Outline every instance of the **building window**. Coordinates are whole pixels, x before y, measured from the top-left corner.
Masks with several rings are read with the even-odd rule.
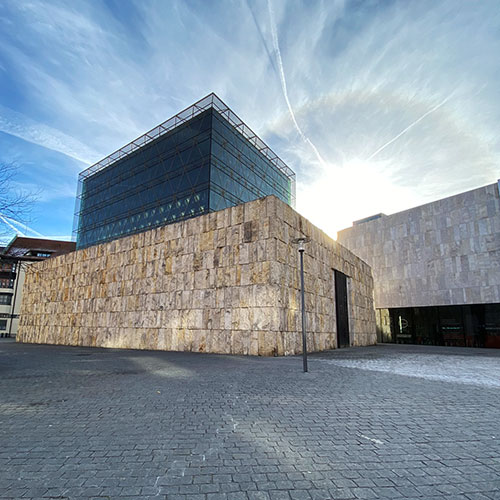
[[[13,288],[14,286],[14,281],[13,279],[5,278],[1,278],[0,281],[0,288]]]
[[[15,267],[15,263],[7,262],[0,262],[0,271],[9,272],[15,272],[16,268]]]
[[[12,295],[13,294],[7,293],[0,293],[0,305],[11,305]]]
[[[7,320],[0,320],[0,331],[5,331],[7,328]]]

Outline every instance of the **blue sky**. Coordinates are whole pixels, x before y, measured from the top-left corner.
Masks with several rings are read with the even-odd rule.
[[[352,220],[380,212],[391,213],[493,182],[500,177],[500,11],[497,0],[303,1],[294,0],[222,1],[127,0],[57,1],[3,0],[0,4],[0,161],[19,165],[18,188],[40,193],[28,220],[31,228],[46,236],[71,235],[78,172],[163,121],[213,90],[297,172],[297,210],[330,234],[351,224]]]

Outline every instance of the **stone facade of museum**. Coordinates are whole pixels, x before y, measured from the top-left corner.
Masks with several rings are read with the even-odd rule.
[[[380,214],[361,221],[338,233],[338,241],[366,261],[372,268],[374,276],[374,301],[376,309],[379,341],[399,342],[412,343],[500,348],[500,181],[492,184],[388,216]]]
[[[368,262],[373,268],[375,283],[375,304],[377,308],[393,308],[410,306],[431,306],[496,303],[500,303],[500,205],[499,184],[495,183],[408,210],[355,225],[338,233],[338,241]]]
[[[300,284],[298,250],[290,241],[301,235],[311,237],[304,254],[306,302],[306,321],[310,351],[319,351],[337,347],[334,269],[348,275],[349,332],[351,345],[370,345],[376,342],[375,314],[373,304],[373,281],[371,267],[325,234],[274,195],[255,201],[91,247],[35,264],[31,267],[26,279],[17,340],[22,342],[104,347],[260,355],[287,355],[301,352]]]

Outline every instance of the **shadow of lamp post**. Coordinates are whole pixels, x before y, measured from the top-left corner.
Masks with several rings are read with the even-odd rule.
[[[305,323],[305,307],[304,284],[304,275],[303,256],[305,248],[305,243],[309,242],[311,238],[305,237],[300,237],[292,240],[292,243],[298,245],[298,249],[300,257],[300,267],[301,289],[301,304],[302,326],[303,359],[303,371],[308,373],[307,354],[307,343]]]

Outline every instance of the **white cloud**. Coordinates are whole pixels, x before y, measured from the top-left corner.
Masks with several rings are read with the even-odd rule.
[[[317,147],[323,163],[293,125],[281,85],[267,0],[218,3],[158,2],[125,2],[118,17],[101,2],[70,3],[55,1],[9,3],[8,15],[0,15],[0,63],[23,94],[24,103],[2,101],[0,129],[88,162],[112,151],[214,90],[298,173],[297,208],[330,234],[350,224],[352,220],[382,211],[390,213],[494,181],[498,176],[500,153],[500,13],[496,0],[472,3],[465,0],[357,3],[345,1],[284,3],[271,0],[289,102],[301,132]]]
[[[310,33],[299,28],[286,17],[282,18],[280,39],[293,31],[295,36],[282,52],[290,97],[298,122],[315,144],[326,161],[323,165],[315,161],[299,141],[286,148],[285,154],[290,163],[299,165],[297,207],[330,234],[348,225],[353,220],[382,211],[390,213],[492,182],[498,177],[500,153],[500,87],[498,83],[500,63],[495,54],[500,53],[500,17],[493,1],[476,4],[453,2],[396,3],[368,12],[347,10],[341,22],[321,28],[324,40],[315,44],[313,51],[304,42]],[[280,117],[269,123],[269,132],[280,133],[292,129],[287,113],[283,112]],[[353,31],[343,38],[333,33]]]
[[[96,161],[102,156],[89,147],[76,139],[60,131],[41,123],[37,122],[26,116],[0,105],[0,131],[4,132],[49,149],[60,152],[68,156],[85,163],[91,163]]]

